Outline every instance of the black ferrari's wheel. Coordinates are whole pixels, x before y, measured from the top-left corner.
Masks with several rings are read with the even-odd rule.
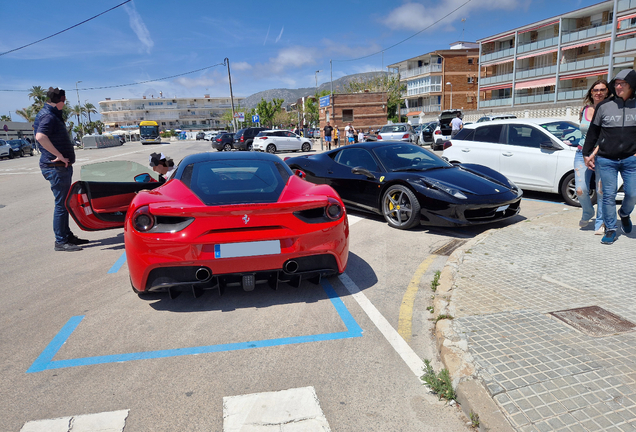
[[[269,144],[266,149],[267,152],[273,154],[276,152],[276,146],[273,144]]]
[[[394,185],[389,187],[383,195],[382,204],[382,211],[386,221],[392,227],[400,229],[408,229],[418,224],[420,220],[420,205],[412,191],[407,187],[400,185]]]
[[[231,151],[232,149],[232,145],[228,143],[226,143],[223,148],[224,151]]]
[[[311,150],[311,146],[310,143],[306,142],[302,144],[301,149],[304,152],[309,152]]]

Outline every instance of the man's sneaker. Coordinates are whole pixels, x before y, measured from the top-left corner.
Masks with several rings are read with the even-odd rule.
[[[603,223],[599,229],[595,231],[595,235],[604,235],[605,231],[605,227]]]
[[[602,237],[601,242],[603,244],[609,244],[607,245],[613,244],[616,240],[617,236],[616,231],[606,231],[605,235]]]
[[[587,220],[581,219],[579,222],[579,227],[584,228],[588,226],[589,222],[589,220]]]
[[[67,242],[73,245],[81,245],[86,244],[90,242],[90,240],[84,239],[79,238],[73,234],[72,234],[68,237]]]
[[[69,242],[65,243],[57,243],[56,241],[54,248],[55,251],[66,251],[70,252],[75,251],[79,251],[83,249],[80,246],[73,244]]]
[[[624,217],[620,215],[620,211],[618,214],[621,220],[622,230],[623,232],[627,234],[631,233],[632,229],[632,223],[629,215]]]

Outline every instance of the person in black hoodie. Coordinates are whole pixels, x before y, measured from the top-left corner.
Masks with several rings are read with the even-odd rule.
[[[618,212],[623,232],[629,234],[632,230],[632,223],[630,217],[636,202],[636,71],[628,69],[620,71],[609,84],[609,91],[613,96],[598,104],[588,131],[583,149],[583,154],[586,165],[589,169],[595,169],[601,180],[603,193],[603,216],[605,227],[605,234],[601,240],[602,244],[613,244],[617,237],[616,199],[618,172],[623,180],[625,197]],[[596,157],[591,156],[594,150],[598,145],[598,152]]]

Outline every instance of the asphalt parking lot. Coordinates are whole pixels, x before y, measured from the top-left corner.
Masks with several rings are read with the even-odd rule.
[[[469,239],[490,227],[461,230],[430,230],[424,227],[409,231],[393,230],[380,218],[351,213],[350,255],[348,270],[341,278],[331,278],[318,285],[305,282],[297,289],[284,284],[276,291],[258,286],[254,292],[228,289],[220,298],[214,290],[197,299],[184,293],[172,301],[163,293],[141,300],[131,290],[125,262],[122,229],[84,233],[71,222],[75,235],[92,240],[80,253],[53,252],[52,216],[53,198],[47,183],[40,174],[36,156],[0,161],[0,212],[3,221],[1,318],[4,337],[0,338],[0,397],[7,402],[0,409],[4,430],[18,431],[28,422],[108,412],[122,413],[126,431],[231,430],[232,421],[255,425],[269,417],[235,419],[231,398],[265,393],[272,406],[271,392],[292,391],[286,401],[293,401],[297,390],[311,388],[315,396],[314,429],[382,431],[446,431],[467,429],[466,420],[456,407],[449,407],[425,390],[417,376],[418,360],[435,358],[429,317],[430,292],[425,289],[436,271],[442,269],[447,257],[432,253],[453,240]],[[144,146],[133,142],[117,148],[78,151],[74,177],[77,181],[82,164],[122,158],[147,165],[148,154],[159,150],[178,161],[185,155],[209,150],[209,142],[175,141],[159,146]],[[510,224],[563,205],[536,195],[522,204],[522,214]],[[408,335],[401,333],[405,294],[415,280]]]

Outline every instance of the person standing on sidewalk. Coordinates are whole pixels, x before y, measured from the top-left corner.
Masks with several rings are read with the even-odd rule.
[[[574,159],[574,166],[576,193],[582,208],[582,216],[578,226],[582,227],[586,227],[593,216],[594,218],[594,208],[589,195],[591,180],[594,171],[586,167],[582,151],[583,144],[597,105],[609,96],[608,84],[606,80],[602,79],[596,81],[589,89],[584,99],[584,105],[579,114],[580,130],[582,135]],[[595,234],[600,235],[604,235],[602,193],[601,183],[599,174],[596,178],[597,210],[595,222]],[[592,156],[596,155],[599,147],[595,147]]]
[[[358,142],[365,142],[365,137],[362,127],[358,132]]]
[[[588,130],[583,150],[583,154],[586,166],[590,169],[595,169],[601,179],[603,195],[603,216],[605,227],[605,234],[601,240],[602,244],[613,244],[617,238],[616,201],[618,172],[623,180],[625,197],[618,212],[623,232],[629,234],[632,230],[632,223],[629,217],[636,203],[636,101],[634,93],[636,86],[636,71],[627,69],[619,72],[609,84],[609,90],[613,97],[598,104]],[[598,154],[594,158],[593,151],[598,145]]]
[[[346,132],[348,144],[353,144],[354,142],[355,133],[355,129],[349,124],[348,128]]]
[[[340,133],[339,129],[337,125],[334,125],[334,126],[333,136],[334,148],[338,148],[339,146]]]
[[[74,147],[67,132],[63,118],[62,113],[66,98],[64,89],[49,87],[47,94],[47,101],[37,115],[34,122],[35,138],[41,150],[39,165],[44,178],[49,181],[55,200],[55,204],[53,220],[53,228],[55,236],[54,251],[78,251],[83,249],[79,246],[88,243],[88,240],[78,238],[71,231],[69,225],[69,213],[65,206],[65,201],[70,190],[73,171],[72,165],[75,161]]]
[[[332,135],[333,127],[331,126],[329,121],[328,120],[326,125],[323,129],[325,142],[327,143],[328,150],[331,150]]]
[[[452,127],[451,134],[451,139],[455,137],[463,127],[463,122],[461,119],[461,113],[457,113],[456,117],[451,120],[451,129]]]

